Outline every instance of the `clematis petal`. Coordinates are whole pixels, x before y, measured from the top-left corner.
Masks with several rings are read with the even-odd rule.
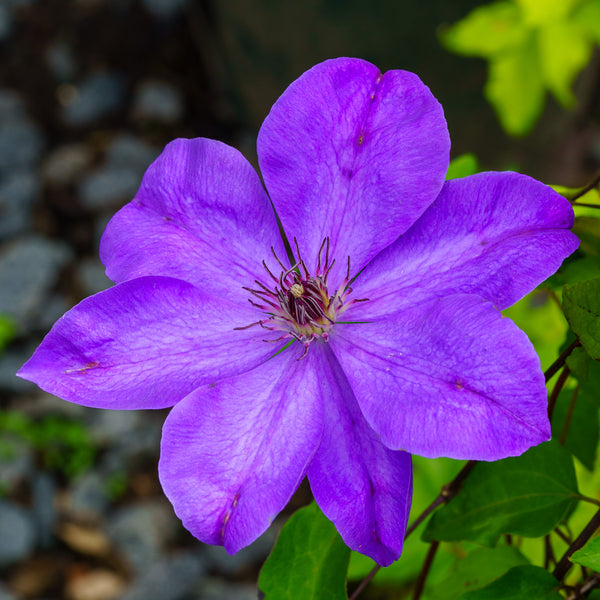
[[[329,348],[325,348],[329,362],[321,368],[327,371],[320,377],[323,386],[326,416],[326,422],[321,443],[307,471],[313,495],[326,516],[332,520],[346,544],[352,549],[367,555],[384,567],[399,559],[402,550],[412,496],[412,480],[411,455],[405,452],[391,450],[384,445],[362,416],[353,393],[339,364]]]
[[[258,137],[259,164],[269,193],[288,237],[298,237],[303,257],[312,269],[315,265],[319,248],[326,235],[331,237],[332,253],[343,272],[349,255],[355,273],[400,234],[407,230],[440,192],[449,161],[449,135],[441,106],[416,75],[403,71],[389,71],[383,74],[373,65],[360,59],[341,58],[324,62],[312,68],[291,84],[274,105],[263,124]]]
[[[360,295],[371,299],[360,306],[360,318],[373,318],[434,297],[455,293],[474,293],[492,301],[500,310],[509,307],[557,270],[563,260],[577,248],[579,241],[568,229],[573,226],[573,211],[568,201],[545,185],[524,175],[513,173],[485,173],[447,182],[438,198],[408,232],[383,251],[362,272],[356,282]]]
[[[247,325],[255,315],[251,307],[238,306],[226,300],[219,300],[186,282],[166,277],[143,277],[116,286],[86,299],[69,311],[57,322],[30,359],[19,371],[18,376],[34,382],[43,389],[64,399],[87,406],[118,409],[161,408],[173,405],[200,385],[249,370],[265,360],[277,349],[261,341],[265,333],[251,329],[236,331],[233,327]]]
[[[170,276],[190,282],[219,297],[246,302],[248,295],[242,288],[264,272],[261,262],[264,258],[273,266],[271,246],[283,257],[285,253],[274,214],[268,198],[254,169],[238,151],[220,142],[199,138],[176,140],[167,145],[162,153],[148,169],[135,199],[118,212],[109,223],[100,243],[100,255],[110,279],[119,282],[146,275]]]
[[[184,525],[194,536],[207,543],[223,545],[229,553],[234,553],[254,540],[266,530],[276,515],[282,510],[305,475],[306,467],[318,446],[323,428],[322,401],[312,353],[300,362],[294,352],[283,352],[259,367],[238,377],[220,381],[214,386],[206,386],[193,392],[172,410],[164,425],[159,470],[162,487]]]
[[[478,296],[458,294],[406,308],[383,319],[351,326],[339,326],[331,339],[333,349],[344,370],[366,419],[387,446],[427,457],[444,456],[457,459],[493,460],[521,454],[525,450],[550,438],[546,390],[538,358],[526,335],[485,300]]]

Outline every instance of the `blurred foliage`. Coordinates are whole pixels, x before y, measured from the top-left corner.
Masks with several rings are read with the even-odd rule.
[[[14,338],[16,335],[16,326],[12,319],[7,315],[0,314],[0,352],[2,352],[6,347]]]
[[[475,9],[462,20],[440,33],[441,42],[449,51],[468,56],[478,56],[488,61],[488,80],[483,93],[495,109],[504,129],[511,135],[520,136],[530,132],[544,108],[546,92],[550,92],[564,108],[571,108],[575,102],[572,85],[577,75],[589,63],[594,45],[600,44],[600,0],[500,0]]]
[[[34,420],[16,411],[5,411],[0,414],[0,460],[9,461],[13,458],[18,446],[16,442],[25,442],[38,452],[45,467],[49,469],[60,473],[70,479],[89,469],[93,463],[96,453],[96,449],[86,428],[80,423],[58,416],[47,416],[39,420]]]

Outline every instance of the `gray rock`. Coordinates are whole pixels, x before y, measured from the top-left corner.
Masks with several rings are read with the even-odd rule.
[[[50,184],[55,185],[67,185],[73,183],[78,179],[93,160],[93,155],[88,145],[82,144],[72,144],[61,146],[57,148],[49,154],[42,167],[42,174],[45,181]]]
[[[161,501],[146,502],[122,508],[107,520],[106,527],[107,534],[135,571],[139,573],[144,572],[149,564],[159,559],[168,540],[172,537],[177,522],[167,501],[161,499]]]
[[[62,82],[72,80],[75,75],[77,68],[71,46],[59,40],[52,43],[46,50],[46,61],[56,80]]]
[[[8,391],[17,394],[25,394],[36,390],[37,386],[29,381],[22,379],[15,375],[20,368],[31,356],[36,346],[30,346],[25,348],[10,348],[0,354],[0,389]]]
[[[39,195],[39,182],[36,174],[28,172],[15,172],[10,174],[0,182],[0,241],[7,238],[24,232],[30,229],[33,206]]]
[[[233,584],[212,580],[204,582],[198,595],[194,596],[197,600],[256,600],[258,596],[257,586],[241,584]]]
[[[126,444],[126,439],[133,435],[135,437],[135,430],[145,430],[146,423],[143,415],[140,411],[126,410],[104,410],[93,413],[93,419],[89,425],[90,434],[96,443],[103,444]]]
[[[119,166],[105,165],[98,170],[83,178],[78,188],[78,195],[83,205],[90,209],[99,209],[117,206],[133,198],[140,184],[140,178],[137,171],[127,166],[123,167]]]
[[[206,567],[202,558],[198,553],[186,552],[173,557],[160,559],[154,563],[147,566],[130,590],[122,596],[120,600],[146,600],[150,598],[159,598],[163,600],[183,600],[190,597],[191,593],[197,588],[201,578],[205,573]]]
[[[125,165],[134,169],[142,175],[149,165],[159,155],[159,150],[144,141],[129,134],[123,134],[114,138],[107,151],[107,163],[114,166],[121,166]]]
[[[77,126],[90,124],[95,120],[108,114],[119,108],[123,100],[124,94],[124,85],[122,77],[117,74],[97,72],[90,75],[76,86],[78,91],[67,103],[63,108],[63,118],[68,125]]]
[[[173,18],[180,14],[189,0],[141,0],[146,9],[157,18]]]
[[[49,473],[37,472],[33,478],[31,484],[33,503],[33,519],[35,520],[38,543],[41,547],[47,547],[52,543],[54,526],[56,521],[56,512],[54,506],[54,497],[56,490],[56,485]]]
[[[77,267],[77,277],[86,296],[95,294],[112,286],[113,284],[106,276],[104,267],[98,258],[88,258],[80,262]]]
[[[0,123],[0,172],[8,173],[17,170],[25,171],[37,164],[41,154],[43,146],[43,140],[37,127],[27,119],[23,119],[7,120]]]
[[[49,331],[57,320],[72,307],[61,294],[49,294],[39,312],[35,321],[32,321],[32,325],[38,330],[44,332]]]
[[[0,252],[0,314],[4,313],[14,319],[19,329],[23,332],[31,331],[35,320],[39,317],[49,290],[57,281],[60,271],[72,257],[72,251],[63,243],[32,235],[18,240],[4,246]]]
[[[168,123],[172,123],[177,121],[183,116],[184,106],[183,96],[179,90],[169,83],[160,81],[146,81],[137,89],[134,101],[133,113],[135,118],[142,120],[153,120]]]
[[[0,583],[0,600],[17,600],[16,596],[15,596],[11,593]]]
[[[86,516],[96,516],[102,514],[109,507],[109,499],[106,492],[106,483],[103,477],[98,473],[93,471],[84,474],[79,477],[72,483],[71,502],[71,510],[76,513]]]
[[[34,462],[33,450],[30,445],[19,437],[10,435],[4,433],[1,446],[2,450],[0,457],[0,489],[5,493],[10,493],[18,483],[28,478],[31,474]]]
[[[272,549],[277,537],[278,530],[276,526],[272,526],[262,535],[257,540],[234,555],[229,555],[222,546],[207,545],[205,548],[205,554],[211,566],[225,574],[232,575],[239,571],[262,563],[266,558]]]
[[[21,119],[24,117],[25,113],[23,102],[18,93],[9,89],[0,89],[0,122],[16,119]]]
[[[0,567],[8,566],[25,558],[34,550],[36,537],[34,523],[29,512],[19,506],[7,501],[0,500]]]
[[[0,42],[4,42],[10,38],[13,28],[13,21],[12,16],[8,8],[4,5],[0,5]]]
[[[112,211],[102,214],[98,214],[95,220],[94,227],[94,239],[96,248],[99,248],[101,238],[109,222],[116,213]]]

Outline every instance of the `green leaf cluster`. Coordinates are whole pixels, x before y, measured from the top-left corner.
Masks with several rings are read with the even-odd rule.
[[[464,55],[481,57],[488,61],[488,79],[484,91],[486,97],[495,109],[503,127],[508,133],[516,136],[528,134],[544,109],[546,92],[552,93],[559,103],[566,108],[573,107],[575,100],[571,87],[577,75],[589,62],[595,44],[600,44],[600,0],[500,0],[475,9],[462,20],[441,32],[440,37],[443,44],[448,50]]]
[[[39,420],[30,419],[23,414],[16,411],[0,412],[0,461],[8,461],[12,460],[19,447],[18,442],[25,442],[38,452],[44,464],[47,468],[60,473],[70,479],[89,469],[93,463],[96,453],[96,448],[87,430],[81,423],[58,416],[47,416]]]

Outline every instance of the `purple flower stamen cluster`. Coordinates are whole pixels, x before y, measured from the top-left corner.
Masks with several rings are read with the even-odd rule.
[[[348,259],[346,275],[336,292],[330,297],[327,282],[328,276],[335,263],[335,258],[329,263],[329,238],[324,238],[318,252],[318,261],[314,275],[311,275],[301,255],[297,240],[294,240],[298,260],[290,267],[286,268],[273,249],[272,253],[282,271],[279,277],[274,276],[264,260],[262,265],[276,286],[273,290],[259,280],[254,280],[260,289],[242,287],[260,300],[263,305],[249,298],[249,303],[267,314],[268,318],[234,329],[243,330],[257,324],[270,331],[284,331],[283,335],[273,340],[264,340],[270,342],[278,342],[291,337],[304,345],[304,351],[300,358],[305,358],[311,342],[319,338],[326,342],[329,338],[329,331],[340,315],[356,302],[366,301],[368,299],[355,299],[348,302],[348,297],[352,291],[350,285],[350,256]]]
[[[366,61],[341,57],[315,66],[290,85],[274,105],[261,128],[256,149],[265,184],[236,149],[209,139],[174,140],[147,170],[136,197],[112,218],[101,240],[100,255],[115,286],[81,302],[60,319],[18,374],[49,392],[81,405],[114,409],[172,408],[163,427],[158,477],[184,526],[203,542],[223,545],[230,554],[255,541],[284,507],[306,476],[316,501],[349,546],[386,566],[400,556],[412,499],[411,454],[489,461],[514,456],[550,438],[546,389],[538,358],[526,335],[500,313],[548,278],[577,246],[571,205],[552,189],[522,174],[489,172],[445,182],[451,144],[441,105],[415,74],[397,70],[383,73]],[[279,231],[295,243],[295,254],[285,266],[286,244]],[[339,263],[332,257],[352,257],[352,270]],[[302,361],[295,342],[303,345]]]

